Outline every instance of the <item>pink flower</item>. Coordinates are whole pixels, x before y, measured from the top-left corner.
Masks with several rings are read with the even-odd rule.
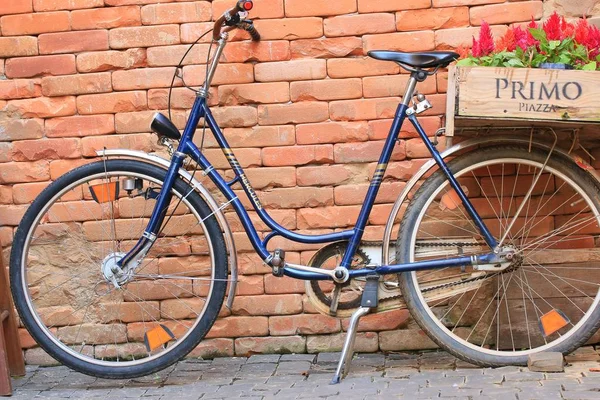
[[[490,27],[488,23],[484,21],[481,26],[479,38],[479,42],[473,37],[473,56],[478,57],[486,56],[490,54],[494,51],[494,41],[492,33]]]
[[[520,48],[525,51],[529,46],[529,38],[530,34],[520,27],[518,26],[514,28],[513,32],[515,40],[516,46]]]

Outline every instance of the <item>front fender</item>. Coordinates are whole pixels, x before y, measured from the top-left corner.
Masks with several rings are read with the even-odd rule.
[[[191,185],[206,202],[210,209],[214,214],[224,234],[225,242],[228,253],[229,265],[231,277],[230,282],[230,288],[227,299],[226,305],[230,310],[235,297],[238,279],[237,256],[235,245],[230,227],[225,217],[223,212],[217,202],[207,189],[185,169],[181,168],[178,172],[180,177]],[[149,154],[144,152],[125,149],[104,149],[96,152],[98,156],[105,157],[117,157],[143,161],[163,168],[168,169],[171,161],[154,154]]]

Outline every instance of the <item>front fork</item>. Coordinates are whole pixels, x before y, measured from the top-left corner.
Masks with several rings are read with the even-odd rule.
[[[113,273],[122,273],[137,268],[150,249],[160,233],[160,227],[162,226],[167,210],[172,198],[172,189],[177,178],[179,169],[182,167],[186,155],[177,151],[173,156],[166,177],[154,208],[149,222],[142,236],[135,245],[122,259],[118,261],[116,267],[120,267],[122,271],[113,271]]]

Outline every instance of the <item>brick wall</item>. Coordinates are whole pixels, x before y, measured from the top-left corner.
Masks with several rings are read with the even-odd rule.
[[[227,48],[210,97],[217,118],[262,201],[283,226],[309,233],[323,233],[353,225],[407,77],[395,64],[365,58],[368,49],[412,51],[447,49],[469,44],[483,19],[491,23],[494,34],[501,34],[509,24],[549,15],[555,9],[569,16],[600,15],[600,1],[408,0],[256,0],[252,15],[264,40],[257,44],[247,41],[244,33],[237,33]],[[188,47],[234,0],[197,1],[143,0],[5,0],[0,3],[0,239],[6,260],[15,226],[34,197],[49,182],[74,167],[92,160],[96,149],[122,147],[147,151],[156,150],[155,137],[147,132],[153,112],[166,109],[166,93],[176,64]],[[235,232],[239,255],[241,282],[233,314],[220,320],[202,349],[217,348],[224,354],[278,351],[310,352],[340,349],[347,322],[316,314],[305,298],[303,282],[274,278],[254,254],[233,214],[228,214]],[[403,131],[368,227],[366,239],[379,240],[392,202],[428,154],[411,129]],[[432,345],[410,320],[403,309],[389,314],[366,317],[356,344],[360,351],[415,349]],[[431,134],[441,126],[447,83],[443,72],[420,86],[435,107],[420,120]],[[183,70],[187,84],[198,85],[203,81],[208,43],[203,40],[190,55]],[[184,88],[176,88],[173,104],[174,123],[181,129],[194,97]],[[316,248],[272,241],[288,250],[288,261],[307,262]],[[226,161],[211,139],[205,152],[218,168],[226,168]],[[33,346],[24,334],[24,346]],[[27,351],[33,358],[37,349]]]

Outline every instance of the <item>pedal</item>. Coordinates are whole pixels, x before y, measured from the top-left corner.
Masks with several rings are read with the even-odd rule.
[[[272,271],[273,275],[277,277],[281,277],[284,275],[285,257],[285,251],[281,249],[274,249],[273,256],[270,263],[272,267]]]
[[[361,301],[361,307],[374,308],[378,306],[379,275],[368,275],[366,278],[366,284],[363,291]]]
[[[342,286],[340,284],[336,284],[333,291],[332,291],[330,308],[329,313],[332,316],[337,316],[337,310],[339,305],[339,301],[341,293]]]

